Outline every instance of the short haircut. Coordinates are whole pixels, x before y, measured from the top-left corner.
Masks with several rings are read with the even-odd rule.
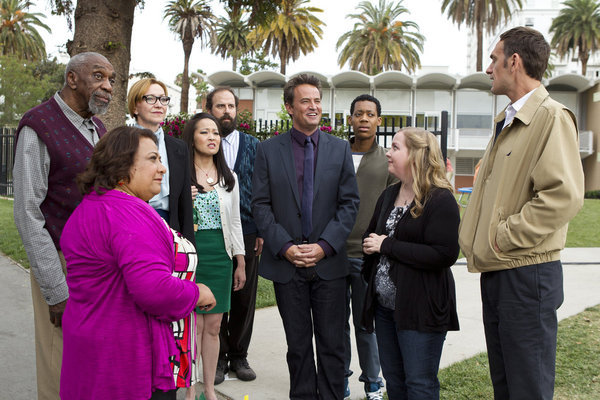
[[[86,66],[90,63],[92,58],[98,58],[106,62],[110,63],[106,57],[99,53],[93,52],[84,52],[75,55],[71,57],[65,68],[64,77],[64,84],[66,85],[67,81],[67,77],[69,72],[81,72],[82,68]]]
[[[547,67],[550,54],[550,46],[541,33],[534,29],[527,27],[516,27],[501,34],[500,39],[504,44],[505,66],[506,66],[507,59],[516,53],[521,57],[527,75],[541,82],[544,73]]]
[[[378,99],[368,94],[363,94],[358,96],[352,101],[350,109],[350,115],[353,115],[355,106],[356,103],[362,101],[368,101],[373,103],[376,105],[377,117],[381,116],[381,105]]]
[[[114,189],[120,181],[129,182],[131,169],[134,163],[135,155],[138,150],[141,138],[148,138],[157,144],[157,139],[153,132],[147,129],[126,126],[122,126],[114,129],[104,135],[95,146],[90,163],[87,166],[83,173],[78,176],[77,180],[78,188],[82,194],[88,194],[93,190],[100,194],[104,193],[108,190]]]
[[[211,113],[212,112],[213,104],[213,98],[215,94],[219,92],[226,91],[230,92],[233,96],[235,100],[235,105],[237,110],[239,103],[239,99],[237,95],[236,95],[231,87],[225,86],[221,86],[223,87],[218,87],[216,88],[207,95],[206,100],[205,108],[207,112]]]
[[[284,104],[288,104],[292,105],[294,98],[294,89],[298,86],[305,84],[311,85],[316,87],[319,91],[319,95],[322,99],[322,89],[320,80],[316,77],[312,75],[306,74],[300,74],[295,77],[289,80],[285,85],[283,91]]]
[[[162,82],[154,78],[143,78],[133,84],[130,89],[127,96],[127,105],[129,114],[135,119],[137,119],[137,115],[135,115],[135,109],[137,104],[142,101],[144,96],[148,89],[152,84],[158,84],[164,91],[165,95],[168,95],[168,91],[166,85]]]
[[[188,147],[190,162],[190,167],[192,184],[201,192],[206,192],[203,186],[198,183],[194,161],[194,138],[197,123],[203,119],[209,119],[215,122],[218,129],[219,137],[221,137],[221,127],[218,119],[211,114],[205,112],[201,113],[198,113],[191,117],[185,124],[182,136],[182,138]],[[235,180],[231,171],[227,165],[223,152],[222,139],[218,151],[213,157],[213,161],[215,165],[217,173],[217,180],[215,184],[222,183],[228,192],[232,191],[235,185]]]

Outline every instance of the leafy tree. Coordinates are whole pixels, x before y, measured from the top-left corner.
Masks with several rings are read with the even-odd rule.
[[[247,22],[250,27],[255,27],[259,25],[264,24],[276,16],[278,11],[277,1],[251,0],[220,0],[220,2],[225,3],[227,8],[234,14],[244,11],[248,12],[249,16]]]
[[[234,72],[237,68],[237,62],[242,56],[250,51],[252,47],[247,37],[250,31],[250,27],[245,19],[243,10],[235,12],[231,9],[227,9],[228,18],[219,18],[216,31],[216,38],[212,50],[223,58],[232,57],[232,69]]]
[[[13,55],[28,60],[38,60],[45,59],[46,55],[45,44],[36,27],[44,29],[51,33],[51,29],[41,21],[42,13],[30,13],[26,11],[33,4],[29,1],[17,0],[1,0],[0,5],[0,16],[1,20],[0,31],[1,55]]]
[[[412,21],[403,21],[397,20],[402,14],[410,12],[402,4],[402,0],[388,3],[384,0],[380,0],[377,7],[365,0],[358,5],[359,13],[347,15],[347,17],[357,20],[352,31],[344,33],[337,41],[336,50],[343,46],[337,62],[342,67],[349,61],[350,68],[374,75],[385,70],[399,70],[403,68],[410,72],[421,66],[419,52],[423,51],[424,36],[420,34],[418,25]]]
[[[243,75],[248,75],[252,73],[257,71],[264,70],[276,69],[279,65],[269,60],[263,48],[262,50],[252,53],[246,55],[242,57],[240,66],[238,71]]]
[[[148,78],[152,78],[156,79],[156,76],[152,73],[148,71],[145,71],[141,72],[133,73],[129,74],[129,79],[136,78],[143,79]]]
[[[553,34],[551,45],[556,51],[559,57],[563,58],[577,51],[577,57],[581,63],[582,68],[581,72],[585,77],[587,70],[587,65],[590,54],[597,51],[600,47],[600,3],[596,0],[568,0],[563,3],[564,7],[559,14],[552,22],[549,32]]]
[[[62,88],[64,83],[64,74],[66,66],[63,64],[57,61],[56,57],[49,59],[45,59],[35,64],[34,77],[41,81],[47,82],[46,90],[41,100],[42,101],[46,101]]]
[[[200,39],[201,45],[205,45],[211,43],[214,39],[214,31],[213,27],[215,18],[210,9],[204,0],[175,0],[169,2],[165,9],[164,18],[168,20],[169,28],[179,36],[182,42],[184,53],[184,67],[182,75],[182,87],[180,108],[182,112],[188,112],[188,102],[190,81],[189,80],[189,61],[193,45],[196,38]]]
[[[522,9],[522,0],[443,0],[441,8],[442,13],[446,12],[448,18],[459,26],[463,23],[468,27],[476,31],[477,39],[476,71],[482,71],[482,53],[483,33],[485,29],[488,34],[494,32],[499,27],[501,23],[506,22],[515,8]]]
[[[280,72],[285,75],[288,62],[297,60],[301,53],[305,55],[315,50],[318,44],[317,37],[322,39],[322,28],[323,22],[313,14],[323,10],[315,7],[304,7],[308,0],[279,0],[277,4],[277,15],[265,23],[256,27],[249,35],[249,40],[258,48],[264,48],[271,53],[274,57],[278,56],[280,61]]]
[[[0,56],[0,125],[16,125],[24,112],[41,103],[50,86],[47,76],[36,76],[36,66],[35,62],[18,58],[15,56],[8,55],[6,56]]]

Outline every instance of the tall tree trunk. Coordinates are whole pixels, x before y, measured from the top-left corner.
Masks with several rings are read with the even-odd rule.
[[[482,22],[478,22],[476,27],[477,33],[477,46],[476,67],[476,71],[478,72],[482,71],[482,56],[483,34],[483,26]]]
[[[287,54],[287,48],[285,44],[281,46],[279,55],[280,57],[280,73],[283,75],[287,74],[286,73],[286,64],[288,59]]]
[[[589,58],[589,52],[585,51],[585,52],[580,51],[579,58],[581,60],[582,68],[582,74],[584,77],[586,76],[588,60]]]
[[[233,56],[235,57],[232,57],[232,70],[235,72],[237,68],[237,57]]]
[[[137,0],[107,0],[103,1],[91,0],[77,0],[74,18],[75,22],[75,28],[73,40],[67,43],[67,49],[70,56],[89,51],[97,52],[106,56],[113,66],[116,72],[116,81],[113,87],[113,97],[107,113],[99,117],[109,130],[125,124],[126,101],[130,59],[131,36],[134,19],[134,12]]]
[[[194,41],[194,37],[188,23],[188,32],[185,32],[182,41],[184,53],[184,69],[182,74],[181,91],[180,112],[188,113],[189,91],[190,82],[189,79],[189,61],[191,54],[193,46]]]

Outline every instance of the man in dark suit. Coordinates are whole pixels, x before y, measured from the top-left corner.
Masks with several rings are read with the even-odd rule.
[[[356,182],[349,144],[320,130],[322,96],[320,82],[316,77],[301,73],[284,86],[284,100],[286,109],[292,118],[293,126],[290,131],[258,144],[253,179],[252,209],[255,221],[264,240],[264,249],[259,266],[259,274],[273,281],[278,308],[283,321],[288,346],[287,359],[290,376],[290,399],[342,399],[344,387],[344,345],[342,340],[345,320],[345,278],[348,272],[345,242],[354,224],[359,201]],[[313,329],[315,333],[318,374],[314,361],[312,339]]]

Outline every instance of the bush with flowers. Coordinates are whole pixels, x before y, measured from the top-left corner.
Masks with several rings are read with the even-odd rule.
[[[160,124],[165,134],[178,138],[182,138],[183,130],[186,122],[192,116],[189,114],[183,112],[175,115],[168,115],[162,123]]]
[[[238,130],[251,135],[262,141],[287,131],[293,126],[291,120],[280,120],[272,121],[254,120],[251,111],[243,110],[237,114],[238,124]],[[161,125],[164,133],[177,138],[181,138],[186,121],[191,118],[191,114],[181,113],[174,115],[169,115]],[[323,125],[319,127],[323,131],[344,139],[348,138],[348,127],[342,125],[334,128],[324,121]]]

